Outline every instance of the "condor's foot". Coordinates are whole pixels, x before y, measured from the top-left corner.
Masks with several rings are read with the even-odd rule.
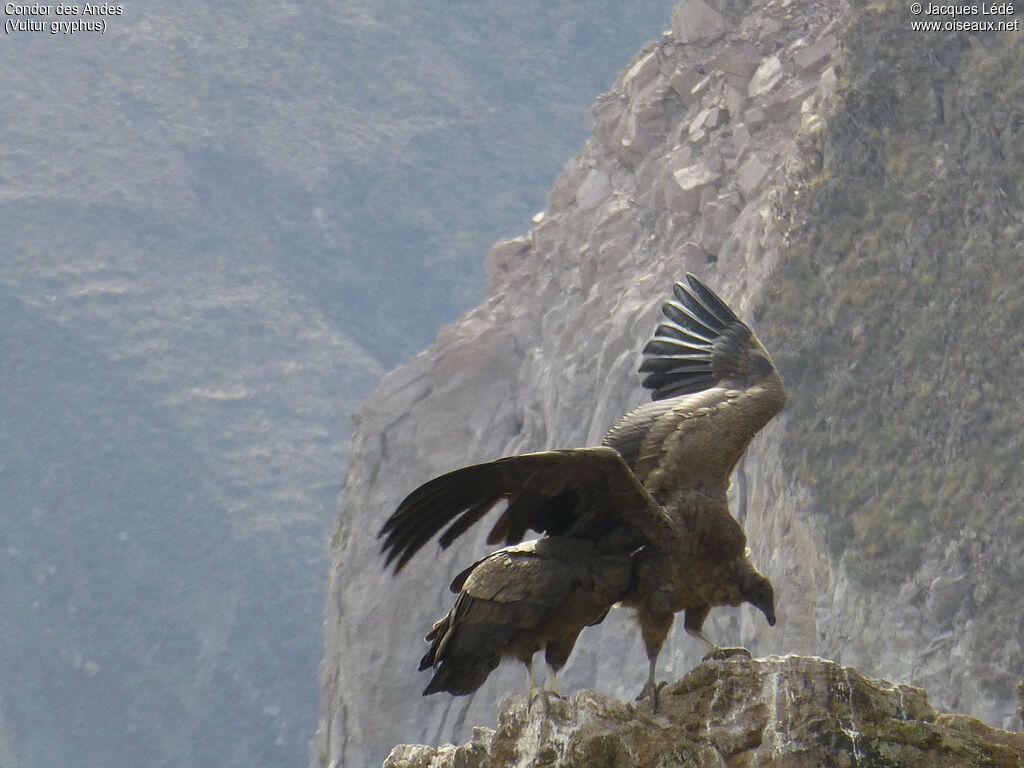
[[[549,665],[547,671],[547,680],[545,689],[549,695],[557,699],[561,700],[564,698],[560,693],[558,685],[557,674],[556,670]]]
[[[539,701],[542,710],[545,717],[550,719],[551,713],[551,699],[563,700],[563,698],[558,692],[545,689],[540,687],[529,692],[528,701],[528,712],[533,712],[534,702]]]
[[[666,686],[667,682],[663,681],[657,684],[653,679],[647,681],[641,691],[637,696],[635,701],[639,702],[645,699],[650,698],[652,705],[653,712],[656,713],[658,709],[658,704],[659,694],[662,688]]]
[[[753,657],[750,651],[742,647],[729,647],[725,648],[717,647],[711,650],[703,657],[702,662],[710,660],[722,660],[737,656],[743,656],[749,658]]]
[[[538,684],[534,674],[532,659],[528,666],[528,711],[532,712],[535,701],[540,700],[543,712],[546,718],[550,718],[550,702],[552,698],[562,700],[563,698],[558,690],[557,677],[549,667],[549,681],[550,689]]]

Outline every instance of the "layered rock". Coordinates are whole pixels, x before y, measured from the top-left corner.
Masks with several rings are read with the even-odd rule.
[[[1019,766],[1024,760],[1024,735],[991,728],[968,716],[937,713],[922,689],[868,678],[853,670],[818,658],[789,656],[755,660],[739,659],[706,663],[663,690],[658,713],[652,712],[649,703],[635,706],[586,689],[552,705],[550,718],[545,718],[538,707],[531,712],[523,696],[502,701],[496,729],[476,728],[471,741],[461,746],[399,745],[386,758],[383,768],[508,768],[521,765],[574,767],[639,768],[670,765],[721,768],[824,766],[886,766],[893,768],[960,766]]]

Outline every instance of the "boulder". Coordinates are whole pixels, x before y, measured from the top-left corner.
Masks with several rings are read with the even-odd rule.
[[[722,14],[702,0],[683,0],[676,5],[672,13],[672,29],[675,36],[678,41],[685,44],[696,42],[711,42],[722,36],[726,30],[726,24]]]
[[[778,56],[774,55],[765,58],[754,73],[748,85],[748,95],[753,98],[765,96],[777,86],[783,75],[783,68]]]
[[[693,165],[672,172],[666,185],[666,198],[672,207],[682,212],[696,213],[701,200],[701,194],[703,190],[715,184],[720,178],[721,174],[714,170],[705,162],[701,161]]]
[[[749,198],[756,192],[767,175],[769,170],[767,166],[760,160],[756,154],[752,154],[738,169],[736,175],[736,182],[745,197]]]

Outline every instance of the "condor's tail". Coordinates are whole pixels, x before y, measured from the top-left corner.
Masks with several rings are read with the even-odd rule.
[[[432,644],[419,663],[419,671],[434,667],[433,677],[421,695],[425,696],[444,691],[456,696],[471,694],[481,687],[489,675],[498,665],[501,659],[500,651],[494,648],[494,643],[480,642],[481,638],[465,636],[476,634],[472,627],[461,626],[455,619],[458,603],[447,615],[435,623],[424,639]]]
[[[494,552],[471,565],[456,576],[449,589],[459,594],[451,610],[433,626],[424,639],[431,645],[419,663],[419,671],[434,668],[434,676],[423,692],[424,696],[446,691],[454,695],[467,695],[476,691],[499,664],[508,649],[508,645],[523,629],[523,625],[534,624],[531,607],[516,600],[518,585],[504,583],[509,577],[508,570],[500,566],[518,551],[512,547]]]

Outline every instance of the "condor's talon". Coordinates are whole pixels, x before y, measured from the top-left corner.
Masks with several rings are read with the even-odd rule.
[[[551,699],[553,698],[561,700],[563,697],[556,693],[542,688],[538,688],[530,693],[528,699],[528,712],[533,712],[533,703],[539,699],[545,719],[551,719]]]
[[[542,689],[537,689],[529,692],[527,709],[529,713],[533,713],[534,704],[538,699],[541,701],[541,705],[544,712],[545,716],[549,716],[549,703],[547,697]]]
[[[703,657],[702,662],[713,660],[723,660],[737,656],[743,656],[747,658],[752,658],[752,655],[748,649],[741,647],[730,647],[724,648],[720,647],[716,647]]]
[[[547,690],[549,695],[561,700],[564,698],[560,693],[557,678],[557,670],[548,663],[547,672]]]
[[[644,686],[640,693],[636,697],[635,701],[639,702],[646,698],[650,698],[652,703],[652,711],[657,714],[658,706],[658,701],[660,690],[667,685],[666,680],[656,684],[653,680],[649,680]]]
[[[546,689],[545,687],[538,684],[534,672],[532,658],[530,662],[527,666],[528,672],[528,712],[532,712],[534,703],[539,698],[545,718],[550,719],[551,714],[550,701],[552,697],[562,699],[557,689],[557,679],[553,681],[553,690]],[[549,675],[552,673],[549,668]]]

